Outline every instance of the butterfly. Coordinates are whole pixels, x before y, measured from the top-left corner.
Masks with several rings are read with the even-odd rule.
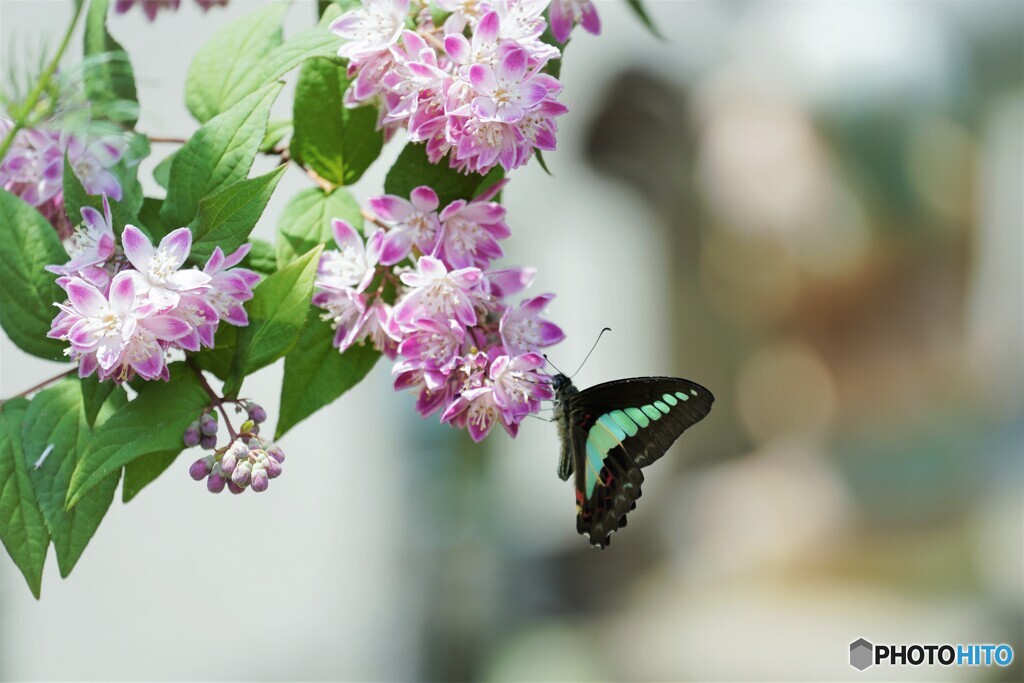
[[[603,548],[610,543],[610,534],[626,524],[626,514],[635,508],[644,478],[641,470],[662,456],[681,434],[708,414],[714,400],[712,393],[701,385],[685,379],[666,377],[644,377],[610,381],[580,391],[566,375],[560,373],[552,377],[551,385],[555,392],[555,418],[558,422],[562,446],[558,475],[565,482],[574,472],[577,507],[577,532],[589,538],[591,544]]]

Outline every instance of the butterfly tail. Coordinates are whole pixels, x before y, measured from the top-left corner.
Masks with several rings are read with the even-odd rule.
[[[593,497],[589,499],[578,496],[577,532],[588,537],[592,545],[603,548],[610,544],[610,534],[626,525],[626,514],[635,508],[637,499],[642,495],[641,488],[644,478],[640,468],[620,446],[610,450],[600,473],[602,485],[596,487]]]

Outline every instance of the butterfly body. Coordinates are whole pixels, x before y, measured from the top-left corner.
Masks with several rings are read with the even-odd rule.
[[[575,474],[578,533],[588,536],[593,545],[603,547],[610,543],[609,534],[626,525],[626,514],[636,507],[644,477],[641,469],[661,457],[683,432],[708,414],[714,399],[709,390],[686,379],[663,377],[645,377],[612,381],[579,391],[564,374],[552,377],[552,386],[555,391],[555,417],[558,422],[562,446],[558,474],[563,481]]]

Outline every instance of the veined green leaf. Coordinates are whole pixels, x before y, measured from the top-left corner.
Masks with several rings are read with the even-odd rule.
[[[268,81],[265,76],[267,55],[282,44],[282,22],[288,7],[287,3],[272,5],[246,15],[216,33],[195,55],[186,78],[185,99],[187,107],[200,122],[205,122],[226,111]]]
[[[286,355],[297,342],[304,327],[311,300],[318,263],[323,248],[318,246],[302,257],[261,282],[254,290],[254,297],[246,306],[249,317],[249,325],[238,330],[238,347],[234,359],[232,371],[224,386],[224,395],[235,396],[246,376]]]
[[[266,130],[270,108],[283,86],[279,83],[272,83],[255,92],[206,123],[179,150],[171,167],[168,193],[161,210],[161,219],[169,226],[188,225],[194,219],[201,200],[216,191],[246,178],[250,169]]]
[[[307,324],[299,341],[285,359],[284,379],[282,384],[280,409],[275,438],[279,438],[288,430],[324,406],[332,402],[361,381],[375,365],[381,354],[369,344],[353,346],[341,354],[332,344],[334,332],[328,322],[319,319],[319,309],[309,309]]]
[[[332,218],[340,218],[347,221],[362,233],[363,227],[363,218],[359,205],[351,194],[345,188],[336,188],[329,193],[320,188],[307,188],[292,197],[284,209],[278,222],[277,262],[279,267],[284,267],[319,244],[331,243],[333,238],[331,224]]]
[[[65,301],[65,293],[55,282],[56,276],[44,270],[44,266],[64,263],[69,259],[52,225],[30,205],[5,190],[0,189],[0,282],[4,283],[0,291],[0,323],[14,344],[26,352],[39,357],[54,360],[63,360],[64,342],[46,338],[51,322],[58,312],[53,303]]]
[[[24,397],[5,401],[0,409],[0,539],[14,562],[22,573],[36,599],[40,597],[42,573],[50,538],[45,522],[28,473],[28,466],[21,444],[21,435],[25,414],[30,404]]]

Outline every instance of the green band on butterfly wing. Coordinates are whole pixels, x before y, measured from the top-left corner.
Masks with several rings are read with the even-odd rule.
[[[667,393],[662,396],[663,401],[670,406],[675,406],[678,402],[676,398],[670,394]]]
[[[599,473],[603,465],[603,460],[604,456],[600,453],[591,440],[588,439],[586,445],[587,464],[585,473],[586,495],[589,500],[592,495],[597,482]]]
[[[625,414],[630,418],[641,428],[647,427],[650,423],[650,421],[646,415],[641,409],[634,407],[624,408]]]
[[[663,414],[653,405],[645,405],[640,408],[646,416],[655,421],[659,419]]]
[[[624,432],[629,436],[635,436],[638,432],[639,428],[636,422],[621,410],[615,410],[608,414]]]

